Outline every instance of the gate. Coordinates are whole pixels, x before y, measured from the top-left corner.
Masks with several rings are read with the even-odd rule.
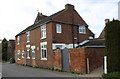
[[[69,71],[70,69],[70,54],[68,50],[68,48],[64,48],[61,53],[62,55],[62,70]]]

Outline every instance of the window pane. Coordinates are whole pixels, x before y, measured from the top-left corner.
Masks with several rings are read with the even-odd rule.
[[[61,25],[60,24],[56,24],[56,31],[57,33],[61,33],[62,32]]]
[[[46,25],[42,25],[44,26],[41,26],[41,38],[46,38]]]
[[[85,29],[86,31],[85,26],[79,26],[79,33],[85,34],[86,33]]]
[[[32,58],[35,58],[35,52],[36,51],[32,50]]]

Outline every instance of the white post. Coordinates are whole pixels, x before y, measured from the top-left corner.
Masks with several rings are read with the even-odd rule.
[[[104,56],[104,73],[107,74],[107,56]]]
[[[89,58],[87,58],[87,73],[89,74],[90,73],[89,66]]]

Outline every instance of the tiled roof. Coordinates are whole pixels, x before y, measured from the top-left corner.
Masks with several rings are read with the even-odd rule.
[[[15,36],[18,36],[24,33],[26,33],[26,32],[36,28],[40,26],[40,25],[53,20],[51,19],[65,10],[65,9],[62,10],[54,14],[43,19],[39,21],[39,22],[28,27],[24,30],[22,31],[18,34]]]
[[[105,46],[105,42],[104,44],[105,40],[95,39],[92,40],[89,40],[89,41],[83,44],[78,46],[78,47],[91,46]]]

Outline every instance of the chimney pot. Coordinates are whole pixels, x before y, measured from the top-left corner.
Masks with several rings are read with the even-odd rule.
[[[66,4],[65,7],[65,9],[74,9],[74,5],[68,4]]]
[[[105,23],[106,25],[109,21],[109,19],[105,19]]]

